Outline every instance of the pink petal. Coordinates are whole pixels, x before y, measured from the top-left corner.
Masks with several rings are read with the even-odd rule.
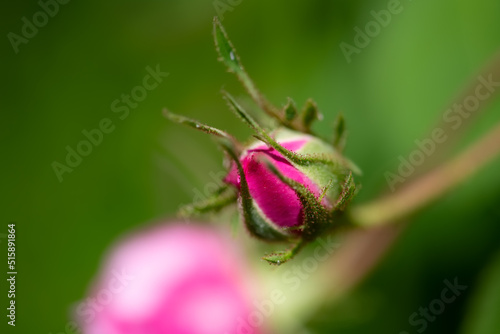
[[[290,162],[274,149],[270,148],[265,145],[261,145],[249,150],[246,155],[242,158],[242,165],[249,187],[250,194],[264,214],[274,223],[281,227],[289,227],[302,224],[303,220],[302,205],[294,190],[284,183],[267,168],[261,159],[265,158],[277,168],[283,175],[300,183],[307,187],[315,196],[319,197],[320,193],[320,188],[305,175],[294,167]],[[306,140],[298,140],[281,143],[286,149],[293,151],[299,150],[306,142]],[[239,177],[234,165],[225,180],[227,182],[239,187]]]
[[[77,306],[76,311],[83,334],[135,334],[139,333],[158,334],[213,334],[238,332],[238,319],[247,319],[252,310],[247,284],[240,266],[241,260],[232,242],[225,237],[213,231],[195,224],[170,224],[155,227],[147,231],[133,235],[120,242],[111,252],[88,298],[83,301]],[[251,327],[251,333],[261,333],[263,329]]]

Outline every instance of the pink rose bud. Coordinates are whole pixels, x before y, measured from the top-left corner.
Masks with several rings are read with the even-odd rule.
[[[252,311],[247,282],[240,266],[242,260],[230,239],[212,230],[193,224],[166,224],[152,227],[147,230],[128,236],[113,247],[105,260],[100,272],[93,285],[89,297],[80,303],[75,310],[83,334],[231,334],[243,330],[247,333],[261,333],[261,329],[249,326],[246,320]]]
[[[216,211],[229,204],[238,201],[242,219],[251,235],[267,241],[289,241],[295,244],[291,249],[264,257],[269,263],[280,264],[290,259],[306,244],[314,240],[319,236],[341,226],[345,220],[343,214],[354,195],[356,189],[352,174],[358,171],[357,167],[342,155],[345,139],[345,127],[342,115],[337,117],[333,140],[330,145],[312,133],[311,125],[314,121],[322,118],[314,101],[309,99],[299,112],[291,99],[281,108],[274,107],[258,90],[242,66],[241,61],[220,22],[214,18],[214,38],[221,60],[240,80],[256,104],[270,117],[263,126],[241,107],[235,99],[224,91],[225,98],[231,110],[254,131],[254,140],[248,145],[239,142],[227,132],[209,126],[188,118],[166,111],[166,116],[171,120],[188,125],[217,137],[218,142],[226,153],[228,173],[224,180],[229,185],[215,191],[211,197],[206,200],[186,207],[181,213],[188,214]]]
[[[326,187],[332,179],[336,183],[330,186],[321,200],[321,204],[327,209],[331,209],[333,204],[340,194],[341,190],[341,182],[339,182],[339,172],[323,164],[313,164],[309,166],[299,166],[295,165],[275,149],[259,141],[247,148],[239,157],[248,186],[250,195],[256,210],[266,222],[278,230],[285,231],[293,227],[301,226],[304,221],[304,206],[295,190],[279,178],[266,164],[270,163],[280,173],[285,177],[302,185],[312,193],[317,200],[321,197],[324,187]],[[315,137],[283,128],[271,134],[277,142],[286,149],[297,154],[323,154],[338,155],[332,146]],[[239,189],[241,180],[236,165],[233,163],[229,173],[225,180]]]

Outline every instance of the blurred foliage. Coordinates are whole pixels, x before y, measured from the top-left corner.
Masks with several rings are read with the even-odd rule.
[[[480,334],[497,333],[500,326],[500,320],[498,317],[498,311],[500,308],[500,286],[498,283],[500,280],[500,257],[498,253],[497,254],[491,263],[486,269],[482,276],[476,289],[477,293],[469,308],[469,312],[466,319],[466,326],[464,326],[462,333],[469,333]]]
[[[82,298],[105,249],[117,236],[135,226],[173,215],[180,205],[188,203],[212,181],[210,174],[222,171],[220,151],[203,135],[167,122],[160,111],[165,107],[245,137],[249,130],[230,114],[220,94],[221,86],[236,96],[244,94],[238,82],[217,61],[211,35],[212,18],[216,13],[211,0],[69,2],[15,54],[6,36],[2,45],[2,98],[1,129],[2,224],[14,221],[18,223],[18,332],[64,333],[72,304]],[[425,138],[456,94],[499,49],[500,3],[494,0],[464,1],[402,1],[403,10],[348,64],[338,45],[343,41],[353,43],[355,26],[362,27],[373,18],[369,11],[387,8],[387,1],[319,0],[296,2],[282,1],[245,0],[224,16],[224,24],[247,69],[263,93],[276,104],[284,104],[289,95],[300,105],[309,97],[315,98],[326,120],[315,129],[325,136],[333,135],[330,126],[339,110],[344,113],[349,133],[346,154],[364,170],[358,203],[376,196],[387,187],[383,172],[397,170],[399,155],[406,155],[415,148],[414,140]],[[310,333],[416,333],[407,317],[440,295],[444,280],[457,278],[470,288],[427,327],[426,333],[457,333],[467,312],[493,312],[485,299],[473,296],[487,281],[489,293],[498,295],[498,281],[478,275],[500,249],[499,159],[478,175],[415,218],[382,263],[358,289],[335,305],[327,305],[306,324]],[[60,184],[51,166],[54,161],[64,162],[67,144],[74,148],[84,137],[81,131],[97,128],[101,118],[111,118],[116,127]],[[147,67],[157,66],[170,75],[121,121],[111,109],[111,103],[142,83]],[[31,18],[40,8],[36,1],[4,2],[0,22],[3,34],[21,33],[22,17]],[[500,102],[494,101],[479,118],[460,144],[461,148],[499,121]],[[465,333],[497,333],[494,321],[482,320],[479,313],[474,329]]]

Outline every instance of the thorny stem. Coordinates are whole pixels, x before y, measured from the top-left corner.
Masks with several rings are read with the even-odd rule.
[[[353,223],[366,227],[371,226],[393,223],[425,206],[457,185],[468,178],[496,156],[500,154],[500,123],[495,128],[486,134],[457,157],[437,167],[418,178],[400,190],[393,193],[371,203],[352,208],[351,217]]]

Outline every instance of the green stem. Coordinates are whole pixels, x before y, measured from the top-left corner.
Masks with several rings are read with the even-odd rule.
[[[370,203],[351,208],[350,217],[353,223],[362,226],[369,226],[389,224],[396,222],[422,208],[441,196],[451,189],[471,176],[491,160],[500,154],[500,123],[495,128],[481,138],[462,153],[455,158],[435,168],[394,193]]]

